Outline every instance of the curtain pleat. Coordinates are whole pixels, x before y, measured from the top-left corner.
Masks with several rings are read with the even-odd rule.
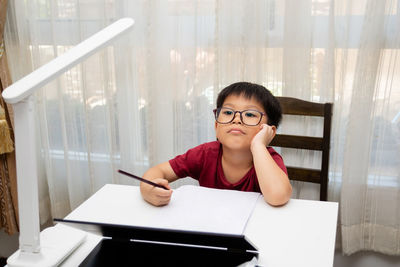
[[[18,230],[18,213],[17,190],[15,155],[13,148],[14,138],[12,128],[13,130],[13,120],[12,107],[4,102],[2,97],[0,103],[2,111],[4,114],[0,120],[2,123],[2,132],[0,143],[10,143],[6,150],[2,149],[0,156],[0,227],[9,234],[15,234]],[[11,80],[8,67],[6,53],[4,45],[3,35],[7,9],[7,0],[1,0],[0,3],[0,92],[4,92],[2,91],[11,84]]]
[[[350,98],[348,122],[344,150],[341,197],[341,216],[343,252],[348,255],[361,250],[370,250],[391,255],[400,255],[400,237],[399,172],[399,139],[394,138],[397,129],[391,109],[399,99],[394,100],[399,92],[391,81],[399,79],[399,60],[398,55],[400,33],[392,35],[394,42],[390,44],[387,35],[390,28],[390,23],[400,23],[400,19],[390,20],[395,17],[388,16],[397,7],[393,1],[378,1],[368,0],[365,4],[365,13],[362,23],[360,38],[356,59],[353,84]],[[390,175],[394,178],[391,183]]]

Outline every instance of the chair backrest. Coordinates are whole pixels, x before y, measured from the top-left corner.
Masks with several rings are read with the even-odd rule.
[[[294,98],[286,97],[277,97],[282,109],[282,114],[287,115],[320,116],[324,118],[323,129],[323,137],[318,137],[291,135],[277,134],[270,144],[270,146],[299,149],[322,151],[321,168],[315,169],[286,166],[287,167],[289,179],[306,182],[316,183],[320,184],[320,200],[325,201],[327,200],[328,177],[329,165],[330,135],[331,129],[332,103],[320,103],[310,102]]]

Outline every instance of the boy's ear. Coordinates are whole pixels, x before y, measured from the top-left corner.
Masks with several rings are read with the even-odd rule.
[[[271,125],[271,127],[273,131],[273,138],[272,139],[275,137],[277,129],[275,125]]]

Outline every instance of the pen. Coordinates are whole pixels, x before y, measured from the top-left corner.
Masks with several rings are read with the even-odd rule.
[[[164,186],[153,182],[143,178],[137,176],[132,174],[119,169],[118,172],[122,174],[126,175],[132,178],[136,179],[140,181],[156,187],[163,188],[161,189],[169,190],[168,188]]]

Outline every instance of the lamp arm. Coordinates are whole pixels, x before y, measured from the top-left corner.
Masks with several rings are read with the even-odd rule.
[[[38,200],[37,156],[36,149],[35,126],[33,93],[37,90],[56,78],[69,69],[83,61],[91,55],[110,44],[133,27],[134,21],[130,18],[123,18],[113,23],[53,60],[27,75],[7,88],[2,94],[5,101],[13,106],[14,112],[16,160],[17,174],[17,185],[19,209],[19,225],[20,229],[19,250],[9,257],[7,266],[55,266],[59,263],[68,255],[83,241],[84,236],[72,232],[69,237],[65,238],[65,234],[57,232],[59,228],[55,229],[53,233],[47,233],[45,239],[48,244],[41,245]],[[56,244],[58,246],[55,250],[50,248]],[[53,240],[58,238],[63,240]]]
[[[99,50],[107,46],[133,26],[134,22],[132,18],[124,18],[117,21],[83,41],[63,54],[52,60],[48,63],[42,66],[6,88],[2,95],[5,101],[10,104],[16,103],[24,99],[33,93],[37,89],[42,87],[70,68],[85,60],[85,59]]]

